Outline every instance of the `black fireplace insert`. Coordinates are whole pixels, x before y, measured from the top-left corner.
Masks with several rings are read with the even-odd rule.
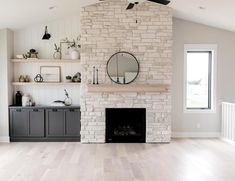
[[[109,143],[145,143],[146,141],[146,109],[142,108],[107,108],[106,111],[106,142]]]

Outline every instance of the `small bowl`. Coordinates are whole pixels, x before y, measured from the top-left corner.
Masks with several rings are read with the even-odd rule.
[[[24,58],[23,55],[16,55],[16,58],[19,59],[23,59]]]

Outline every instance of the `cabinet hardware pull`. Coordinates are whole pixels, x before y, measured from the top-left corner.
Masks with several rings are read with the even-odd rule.
[[[21,112],[21,109],[16,109],[17,112]]]
[[[59,110],[55,109],[52,109],[53,112],[57,112]]]
[[[33,109],[34,112],[38,112],[38,109]]]
[[[75,112],[75,110],[74,109],[70,109],[70,112]]]

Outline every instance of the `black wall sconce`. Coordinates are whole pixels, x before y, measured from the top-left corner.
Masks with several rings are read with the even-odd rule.
[[[51,37],[52,36],[48,33],[47,26],[45,28],[45,32],[42,38],[42,40],[49,40]]]

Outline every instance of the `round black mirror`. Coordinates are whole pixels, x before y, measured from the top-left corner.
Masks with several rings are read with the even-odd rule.
[[[134,81],[137,77],[139,73],[139,64],[135,56],[127,52],[119,52],[112,55],[107,64],[107,73],[111,80],[116,83],[121,84],[128,84]]]

